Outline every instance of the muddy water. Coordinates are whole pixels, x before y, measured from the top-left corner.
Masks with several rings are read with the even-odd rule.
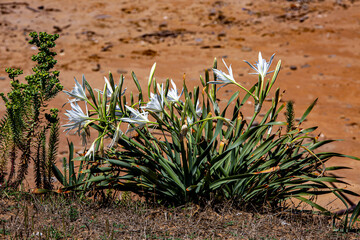
[[[157,0],[135,1],[50,1],[32,0],[24,2],[1,1],[0,8],[0,89],[5,92],[9,91],[9,81],[6,77],[5,67],[21,67],[25,74],[30,74],[32,65],[30,58],[36,51],[26,44],[29,31],[45,31],[49,33],[59,33],[60,37],[57,41],[58,63],[57,68],[61,73],[61,80],[66,89],[71,89],[73,85],[73,78],[81,79],[83,73],[93,87],[102,88],[103,78],[110,71],[118,78],[121,73],[125,75],[128,92],[135,89],[131,79],[131,71],[135,72],[144,86],[152,64],[157,61],[156,79],[159,83],[168,77],[180,84],[185,72],[188,85],[200,85],[199,76],[207,68],[211,67],[213,58],[223,59],[232,66],[236,80],[247,88],[253,85],[257,79],[248,73],[252,71],[242,60],[256,62],[259,50],[267,60],[275,52],[275,62],[281,59],[284,64],[275,86],[287,91],[283,95],[283,101],[294,100],[298,118],[317,97],[319,102],[304,124],[308,127],[319,126],[320,139],[343,139],[343,141],[330,144],[323,150],[360,156],[359,142],[360,138],[360,44],[360,1],[291,1],[279,0],[209,1],[169,1]],[[359,162],[347,159],[332,159],[329,165],[348,165],[354,169],[340,172],[350,184],[348,188],[360,192]],[[65,112],[62,106],[68,97],[64,94],[60,94],[51,104]],[[66,156],[67,147],[65,136],[60,147],[61,156]],[[231,96],[234,88],[222,88],[223,98]],[[78,137],[66,136],[78,143]],[[76,145],[77,150],[82,151],[81,144]],[[1,114],[4,114],[4,106],[0,105]],[[64,115],[60,123],[67,123]],[[321,199],[327,203],[333,199]],[[333,202],[334,208],[341,203]]]

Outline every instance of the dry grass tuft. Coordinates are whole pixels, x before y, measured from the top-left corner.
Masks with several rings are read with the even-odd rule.
[[[168,208],[156,206],[151,206],[143,202],[130,200],[113,201],[105,206],[96,201],[82,200],[78,197],[73,197],[58,195],[36,196],[25,193],[2,191],[0,195],[0,238],[9,239],[360,239],[360,233],[351,233],[345,234],[332,232],[331,218],[323,216],[312,215],[303,211],[288,211],[261,213],[254,211],[245,211],[237,209],[228,204],[201,207],[197,205],[191,205],[174,208]]]

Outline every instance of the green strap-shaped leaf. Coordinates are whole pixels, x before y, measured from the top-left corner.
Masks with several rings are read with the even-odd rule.
[[[254,175],[250,173],[246,173],[244,174],[240,174],[223,178],[222,178],[218,180],[213,182],[209,185],[210,189],[214,189],[212,190],[219,188],[221,185],[230,183],[231,182],[236,181],[253,176]]]
[[[301,118],[299,122],[299,125],[301,125],[301,123],[305,120],[309,113],[310,113],[317,102],[318,101],[318,97],[307,109]]]
[[[276,79],[281,68],[281,60],[279,60],[276,67],[271,81],[269,87],[266,92],[266,94],[267,96],[269,92],[275,82]]]
[[[92,168],[82,171],[84,173],[101,173],[108,172],[112,170],[112,167],[95,167],[97,168]]]
[[[74,168],[74,164],[73,160],[74,156],[74,146],[72,142],[68,142],[69,154],[68,162],[69,172],[69,185],[72,185],[76,183],[76,178]]]
[[[154,63],[150,71],[148,82],[148,96],[150,100],[150,94],[151,90],[150,92],[151,85],[155,71],[156,65],[156,63]]]
[[[65,183],[63,174],[61,172],[56,166],[53,162],[52,164],[52,171],[54,175],[59,182],[63,184]]]
[[[134,83],[135,83],[139,93],[139,98],[138,98],[141,103],[143,101],[142,90],[139,82],[134,72],[131,73]]]
[[[130,168],[131,166],[132,165],[124,161],[113,159],[105,159],[105,161],[107,161],[112,164],[118,166],[125,168]]]
[[[360,214],[360,201],[359,201],[354,210],[353,213],[350,218],[349,223],[349,229],[350,227],[349,231],[350,230],[359,216]]]
[[[96,99],[93,91],[91,86],[90,85],[86,80],[84,74],[83,77],[82,75],[85,86],[87,89],[94,104],[94,106],[97,108],[95,109],[96,111],[98,107]]]
[[[225,117],[225,114],[227,109],[232,102],[238,97],[239,93],[239,91],[236,91],[231,97],[228,102],[226,106],[222,112],[221,115],[223,117]]]
[[[328,210],[312,201],[303,197],[297,196],[298,197],[294,197],[297,199],[308,204],[313,207],[319,210],[323,213],[326,214],[330,214],[330,212]]]
[[[104,180],[107,180],[111,178],[112,177],[104,175],[100,175],[98,176],[90,177],[86,182],[90,183],[93,182],[100,182]]]

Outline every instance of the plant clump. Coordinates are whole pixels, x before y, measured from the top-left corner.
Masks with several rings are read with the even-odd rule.
[[[54,58],[56,52],[50,50],[55,47],[55,40],[60,36],[56,34],[52,35],[44,32],[39,33],[33,32],[30,35],[31,39],[29,43],[36,46],[39,50],[38,54],[32,56],[32,61],[37,62],[33,69],[33,74],[25,77],[26,83],[22,83],[17,77],[23,73],[21,69],[7,68],[6,71],[11,81],[11,91],[6,95],[1,92],[1,96],[5,103],[6,109],[6,115],[1,119],[0,126],[0,184],[17,188],[25,178],[28,172],[29,163],[33,162],[36,185],[39,188],[53,189],[53,185],[51,180],[52,174],[51,166],[56,159],[59,140],[59,124],[58,109],[53,108],[49,110],[47,108],[48,101],[55,97],[63,88],[59,80],[59,71],[52,70],[57,62]],[[7,173],[7,167],[9,161],[11,170]]]
[[[119,84],[115,84],[112,74],[105,81],[104,89],[95,93],[84,77],[81,84],[76,80],[74,90],[65,92],[72,98],[71,109],[66,111],[70,121],[65,126],[67,131],[88,132],[89,127],[94,129],[99,133],[85,155],[75,159],[85,163],[87,167],[85,180],[80,189],[95,189],[99,191],[110,189],[133,192],[148,199],[162,204],[179,205],[191,202],[201,204],[213,200],[218,201],[233,200],[238,204],[251,204],[260,208],[265,207],[276,208],[285,206],[289,199],[297,199],[325,213],[329,213],[325,208],[315,203],[314,198],[326,194],[335,194],[339,191],[354,194],[350,191],[335,188],[328,184],[343,182],[338,178],[327,173],[345,167],[326,167],[324,163],[333,157],[349,157],[335,152],[320,152],[319,148],[333,140],[320,141],[314,134],[316,127],[302,129],[301,125],[315,105],[317,100],[311,104],[295,125],[292,101],[287,104],[286,121],[279,120],[279,114],[286,105],[280,104],[281,96],[279,88],[274,91],[270,106],[264,109],[264,103],[274,85],[281,67],[281,60],[273,71],[269,72],[274,54],[268,63],[259,52],[259,61],[253,65],[246,61],[256,72],[258,81],[248,90],[235,80],[231,66],[224,64],[227,69],[227,73],[218,69],[216,59],[212,69],[214,77],[211,81],[208,69],[200,79],[201,85],[192,90],[188,89],[184,78],[182,89],[178,89],[175,83],[168,79],[163,83],[158,83],[154,76],[156,64],[150,71],[146,93],[141,87],[136,75],[132,72],[132,78],[139,92],[130,94],[130,99],[123,89],[124,77],[120,77]],[[224,107],[216,96],[224,85],[235,85],[240,89],[232,95]],[[252,101],[254,106],[253,115],[248,120],[243,115],[246,101]],[[111,143],[107,147],[105,138],[112,138]],[[79,106],[82,101],[86,109]],[[272,77],[267,76],[273,72]]]

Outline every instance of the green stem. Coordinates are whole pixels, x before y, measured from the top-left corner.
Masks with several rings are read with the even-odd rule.
[[[264,81],[264,77],[260,75],[259,77],[261,77],[261,82],[259,94],[258,99],[261,104],[263,100],[263,91]]]
[[[234,84],[236,85],[245,91],[252,96],[255,100],[259,100],[257,96],[254,95],[248,90],[239,84],[235,82]]]
[[[93,104],[92,105],[92,101],[91,103],[87,98],[86,101],[93,109],[95,109],[96,112],[98,112],[98,108]]]

